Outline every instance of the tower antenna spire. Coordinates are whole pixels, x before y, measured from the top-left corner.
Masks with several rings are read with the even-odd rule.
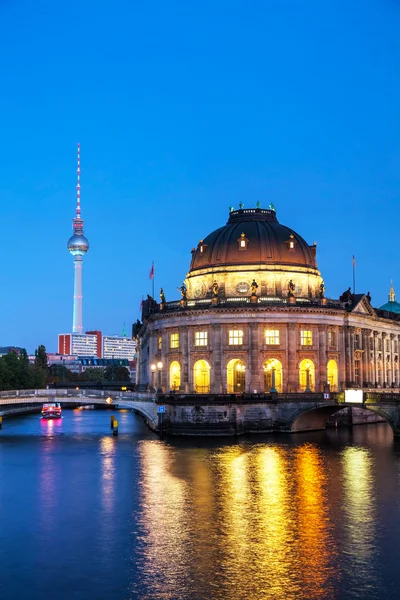
[[[77,176],[76,197],[77,202],[76,211],[76,218],[79,219],[81,218],[81,214],[80,195],[80,143],[78,143],[77,146]]]

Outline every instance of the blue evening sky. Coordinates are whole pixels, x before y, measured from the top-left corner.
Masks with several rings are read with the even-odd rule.
[[[76,142],[82,143],[82,214],[91,248],[84,260],[84,326],[118,334],[138,318],[141,295],[151,292],[149,272],[153,259],[156,265],[156,296],[162,284],[168,300],[173,300],[189,266],[192,246],[227,220],[229,205],[276,204],[278,220],[299,232],[309,243],[318,242],[317,258],[329,296],[336,297],[352,284],[352,253],[357,261],[357,291],[371,292],[374,306],[386,302],[391,277],[400,296],[399,239],[400,153],[400,4],[398,0],[119,0],[112,2],[88,0],[0,0],[0,219],[2,235],[0,345],[21,345],[32,351],[40,342],[55,351],[58,333],[72,330],[73,260],[66,248],[75,208]]]

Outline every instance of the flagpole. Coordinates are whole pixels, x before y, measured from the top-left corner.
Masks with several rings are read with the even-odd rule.
[[[154,269],[154,261],[153,259],[152,264],[153,277],[152,280],[152,295],[153,299],[155,298],[154,294],[155,294],[154,290],[155,286],[155,279],[154,274],[155,276]]]
[[[355,266],[356,266],[354,254],[352,258],[353,276],[353,294],[355,294],[355,281],[356,283],[355,274]]]

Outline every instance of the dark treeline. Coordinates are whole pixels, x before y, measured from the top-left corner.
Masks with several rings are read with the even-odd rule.
[[[34,364],[30,364],[26,350],[22,349],[19,355],[12,351],[0,358],[0,390],[31,389],[37,389],[44,388],[50,384],[66,382],[93,381],[93,382],[120,381],[130,381],[130,373],[126,367],[116,366],[109,366],[105,368],[87,368],[84,372],[80,373],[72,372],[64,366],[59,364],[54,364],[48,367],[46,348],[41,344],[35,352],[35,359]]]
[[[46,350],[44,346],[39,346],[35,353],[35,363],[30,365],[28,356],[25,349],[21,350],[19,355],[12,351],[0,358],[0,390],[29,389],[45,388],[47,381],[48,371]]]

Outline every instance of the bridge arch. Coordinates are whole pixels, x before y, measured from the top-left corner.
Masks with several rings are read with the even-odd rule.
[[[395,415],[380,407],[364,405],[355,406],[331,404],[324,404],[313,408],[305,407],[299,407],[297,411],[292,416],[290,422],[290,432],[303,432],[317,430],[322,430],[326,428],[326,424],[329,418],[336,413],[345,408],[360,408],[368,410],[382,417],[391,427],[394,434],[398,436],[399,429],[396,423]]]

